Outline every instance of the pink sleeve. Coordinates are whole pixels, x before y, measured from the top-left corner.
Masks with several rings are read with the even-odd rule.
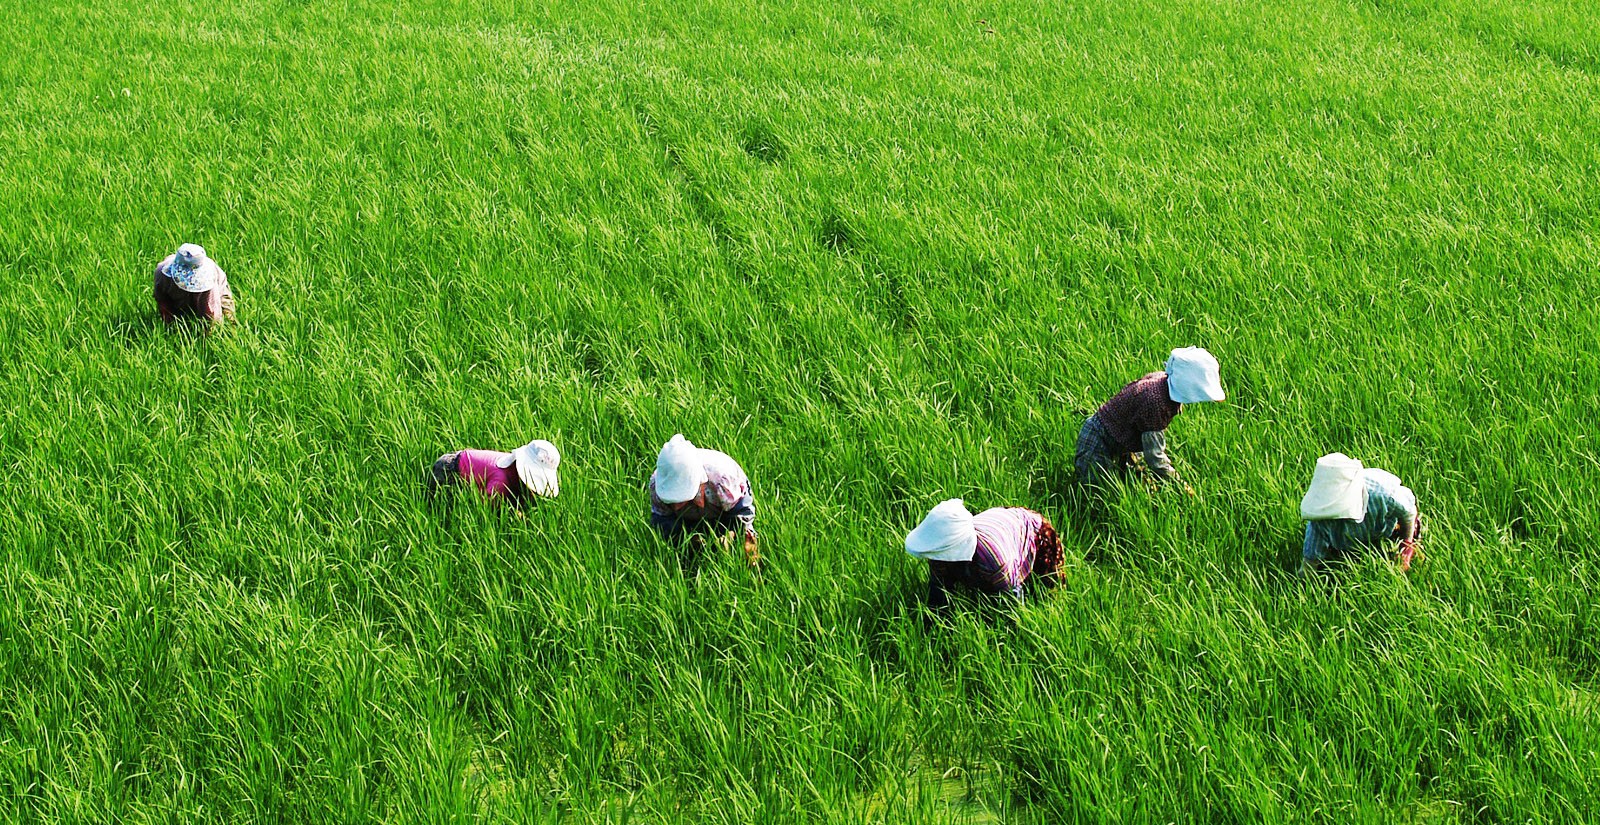
[[[202,313],[211,321],[221,321],[223,317],[222,302],[224,287],[220,285],[205,292],[205,305]]]

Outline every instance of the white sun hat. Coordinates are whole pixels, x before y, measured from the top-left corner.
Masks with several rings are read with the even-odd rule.
[[[1416,499],[1414,491],[1404,485],[1398,477],[1388,471],[1374,467],[1366,467],[1363,471],[1363,481],[1369,484],[1375,483],[1384,490],[1403,507],[1414,516],[1417,511]]]
[[[177,252],[163,261],[162,269],[169,279],[182,290],[193,293],[205,292],[215,288],[223,276],[220,267],[208,257],[204,248],[198,244],[181,244]]]
[[[701,451],[679,433],[664,445],[659,454],[654,478],[656,495],[663,503],[676,504],[692,500],[708,479]]]
[[[1333,453],[1322,457],[1318,460],[1311,483],[1300,505],[1302,518],[1309,520],[1349,519],[1358,521],[1364,519],[1366,507],[1366,488],[1362,463],[1341,453]]]
[[[972,515],[961,499],[949,499],[935,506],[919,524],[907,536],[905,542],[906,551],[913,556],[932,561],[969,561],[974,557],[976,546],[976,533]]]
[[[1185,347],[1172,350],[1166,365],[1166,371],[1168,375],[1168,393],[1172,401],[1182,404],[1223,401],[1225,395],[1220,379],[1220,371],[1218,361],[1205,349],[1197,347]]]
[[[559,495],[559,482],[557,470],[560,463],[560,454],[554,444],[545,440],[535,440],[496,461],[496,466],[503,469],[515,466],[519,477],[526,489],[532,494],[554,498]]]

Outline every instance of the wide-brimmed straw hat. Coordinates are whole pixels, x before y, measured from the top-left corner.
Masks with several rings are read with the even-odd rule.
[[[1321,457],[1318,461],[1309,487],[1299,506],[1303,519],[1316,520],[1349,519],[1358,521],[1364,519],[1366,506],[1366,488],[1362,463],[1341,453],[1334,453]]]
[[[976,548],[976,534],[972,514],[964,505],[962,499],[950,499],[936,505],[918,525],[906,537],[905,548],[910,555],[932,561],[968,561],[973,558]]]
[[[658,455],[655,477],[655,494],[660,501],[669,504],[678,504],[693,499],[707,480],[705,464],[699,449],[680,434],[676,434],[663,447]]]
[[[1220,379],[1220,371],[1218,361],[1205,349],[1197,347],[1184,347],[1172,351],[1166,364],[1169,397],[1173,401],[1181,404],[1223,401],[1225,395]]]
[[[503,469],[515,466],[519,478],[530,493],[553,498],[559,495],[558,467],[560,463],[560,454],[554,444],[545,440],[535,440],[496,461],[496,465]]]

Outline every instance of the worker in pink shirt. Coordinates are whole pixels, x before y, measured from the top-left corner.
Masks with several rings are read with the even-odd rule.
[[[549,441],[535,440],[511,452],[469,449],[442,455],[433,464],[429,480],[429,495],[434,495],[442,488],[464,484],[472,486],[491,499],[504,500],[521,510],[534,496],[555,498],[559,493],[558,467],[561,459],[556,447]]]

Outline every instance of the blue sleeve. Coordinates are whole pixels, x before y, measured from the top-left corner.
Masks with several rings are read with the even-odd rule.
[[[941,610],[948,606],[949,598],[946,584],[935,574],[930,571],[927,602],[930,609]]]
[[[1325,560],[1328,548],[1327,543],[1319,533],[1314,522],[1308,522],[1306,526],[1305,535],[1302,552],[1302,557],[1305,562],[1319,563]]]
[[[733,504],[726,512],[730,515],[743,519],[753,519],[756,513],[754,503],[753,496],[749,495],[745,495]]]
[[[727,515],[737,519],[742,525],[746,533],[755,536],[754,521],[756,513],[753,496],[744,495],[727,511]]]
[[[1382,534],[1373,538],[1388,538],[1390,533],[1397,529],[1407,538],[1411,534],[1414,520],[1411,508],[1394,496],[1389,490],[1375,486],[1369,490],[1368,506],[1369,512],[1368,524],[1374,523],[1370,512],[1376,510],[1380,520],[1376,524]]]

